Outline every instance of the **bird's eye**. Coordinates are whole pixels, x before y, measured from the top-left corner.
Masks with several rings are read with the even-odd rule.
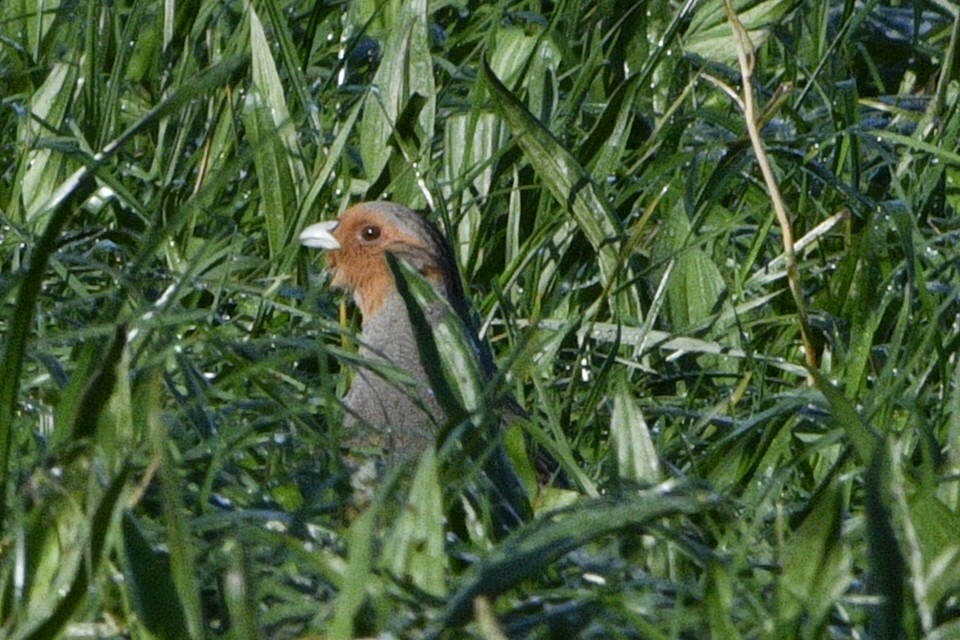
[[[364,227],[361,231],[361,237],[363,241],[367,242],[371,242],[376,240],[380,237],[381,233],[380,227],[373,225]]]

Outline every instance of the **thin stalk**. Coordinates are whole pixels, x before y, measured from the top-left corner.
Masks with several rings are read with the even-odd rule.
[[[790,214],[782,197],[769,159],[765,151],[758,124],[756,103],[754,98],[753,77],[755,66],[754,48],[747,32],[732,6],[731,0],[724,0],[724,7],[734,35],[734,39],[742,76],[742,98],[738,103],[743,112],[750,140],[760,169],[771,199],[782,236],[788,283],[797,310],[806,363],[809,368],[817,369],[817,354],[812,341],[807,311],[803,298],[795,249],[795,244]]]

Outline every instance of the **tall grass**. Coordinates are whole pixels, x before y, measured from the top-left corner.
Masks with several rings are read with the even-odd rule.
[[[960,634],[960,362],[958,13],[946,3],[734,2],[757,63],[745,80],[723,2],[350,2],[121,2],[6,0],[0,7],[0,283],[3,362],[0,366],[0,635],[13,638],[351,637],[391,632],[397,637],[662,638],[951,638]],[[536,519],[498,542],[483,528],[483,508],[452,536],[467,485],[455,451],[430,452],[411,471],[384,476],[369,507],[356,511],[338,442],[357,314],[326,288],[320,265],[295,240],[302,226],[374,197],[426,209],[448,234],[510,390],[531,416],[505,435],[523,476],[533,478],[518,449],[525,433],[560,460],[575,488],[538,492]],[[744,106],[755,99],[758,140],[751,143]]]

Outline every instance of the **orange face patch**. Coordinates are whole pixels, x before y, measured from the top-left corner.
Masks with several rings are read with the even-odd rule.
[[[333,272],[332,286],[353,292],[356,301],[364,317],[369,317],[379,310],[395,285],[385,258],[387,252],[403,257],[405,253],[428,251],[421,239],[402,230],[381,214],[359,205],[350,209],[343,214],[332,234],[340,245],[339,249],[330,252],[327,257],[328,268]]]

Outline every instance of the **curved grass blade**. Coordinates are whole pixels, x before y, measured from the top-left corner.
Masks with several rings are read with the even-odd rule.
[[[454,594],[430,637],[438,637],[440,629],[462,624],[472,609],[474,600],[480,596],[495,596],[517,586],[566,554],[594,540],[629,528],[633,531],[671,516],[700,514],[718,509],[722,502],[719,496],[700,487],[677,488],[670,483],[632,495],[586,501],[552,513],[519,530],[468,572],[459,591]]]

